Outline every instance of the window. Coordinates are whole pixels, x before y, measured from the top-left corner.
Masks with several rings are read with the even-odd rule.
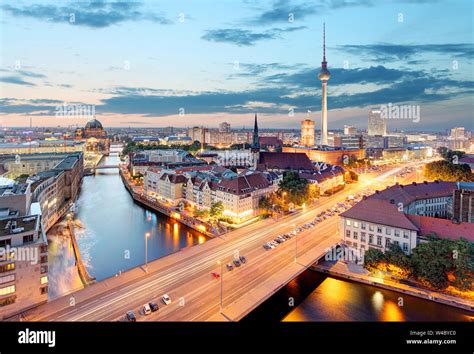
[[[366,224],[365,223],[361,223],[361,228],[362,230],[366,230]]]
[[[11,239],[6,239],[4,240],[0,240],[0,247],[4,247],[12,245],[11,244]]]
[[[374,225],[369,224],[369,231],[374,231]]]
[[[361,242],[365,242],[366,240],[366,233],[365,232],[361,232]]]
[[[1,284],[13,281],[15,280],[15,274],[10,274],[12,275],[8,275],[0,277],[0,284]]]
[[[350,230],[346,230],[346,237],[350,237],[351,235],[351,234]]]
[[[348,219],[346,219],[346,225],[349,226],[351,225],[351,221]]]
[[[15,285],[11,285],[6,287],[0,288],[0,296],[9,294],[15,292]]]
[[[403,251],[408,252],[408,243],[404,242],[403,245]]]
[[[378,233],[382,233],[382,227],[381,226],[377,226],[377,231]]]
[[[23,236],[23,242],[24,244],[27,243],[33,242],[33,235],[25,235],[27,236]]]
[[[40,288],[41,295],[49,293],[48,292],[48,286]]]
[[[41,282],[42,286],[43,284],[47,284],[48,282],[48,277],[46,276],[42,276],[41,278]]]
[[[377,245],[382,246],[382,236],[377,236]]]
[[[15,269],[15,263],[8,263],[10,264],[6,264],[0,265],[0,273],[2,273],[10,271]]]
[[[354,221],[354,225],[352,225],[356,228],[358,228],[359,224],[357,221]]]
[[[400,235],[400,231],[397,229],[394,230],[394,235],[397,237],[401,236]]]
[[[409,233],[406,231],[403,232],[403,237],[406,239],[410,238],[409,237]]]
[[[357,232],[353,232],[353,238],[357,240],[358,236],[358,233]]]
[[[387,235],[391,235],[391,229],[387,227],[385,228],[386,234]]]
[[[386,242],[385,243],[385,247],[388,247],[390,245],[391,241],[391,239],[390,238],[386,238],[385,240]]]
[[[374,243],[374,235],[373,234],[369,234],[369,243],[372,244]]]
[[[394,243],[395,245],[399,246],[399,241],[395,240]]]

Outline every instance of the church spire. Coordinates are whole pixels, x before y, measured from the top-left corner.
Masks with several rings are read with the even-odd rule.
[[[259,150],[260,148],[259,141],[258,124],[257,117],[257,113],[255,113],[254,127],[252,143],[252,149],[255,150]]]

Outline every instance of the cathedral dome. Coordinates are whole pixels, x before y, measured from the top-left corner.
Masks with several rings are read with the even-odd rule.
[[[87,123],[85,128],[88,129],[103,129],[103,128],[102,124],[98,120],[94,118],[88,122]]]

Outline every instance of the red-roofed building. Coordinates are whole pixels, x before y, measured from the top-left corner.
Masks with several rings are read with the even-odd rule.
[[[302,153],[271,152],[259,152],[259,162],[256,168],[260,170],[278,171],[293,170],[298,171],[307,170],[311,171],[316,169],[313,164],[306,154]]]
[[[434,232],[441,238],[457,239],[463,237],[473,242],[474,230],[469,223],[454,223],[445,217],[449,216],[449,207],[452,202],[452,196],[458,185],[453,182],[426,182],[417,184],[403,185],[396,185],[375,193],[359,202],[350,209],[340,214],[340,227],[341,237],[347,245],[364,250],[371,248],[377,248],[384,251],[390,243],[397,243],[408,255],[420,241],[426,240],[426,236]],[[445,218],[437,218],[443,215]]]

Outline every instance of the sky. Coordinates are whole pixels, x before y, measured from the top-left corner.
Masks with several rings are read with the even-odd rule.
[[[84,126],[93,111],[105,127],[216,126],[225,120],[236,128],[252,126],[254,112],[258,112],[260,125],[264,128],[298,128],[302,119],[314,119],[319,129],[321,116],[321,84],[317,76],[322,62],[323,22],[326,27],[326,56],[331,77],[328,83],[328,130],[350,125],[366,130],[369,109],[389,105],[408,105],[420,108],[420,119],[391,119],[388,123],[389,130],[422,131],[442,131],[459,125],[473,130],[474,55],[473,32],[474,5],[471,0],[432,1],[384,0],[274,0],[257,0],[63,1],[15,1],[0,2],[0,126],[28,126],[31,118],[33,126]]]

